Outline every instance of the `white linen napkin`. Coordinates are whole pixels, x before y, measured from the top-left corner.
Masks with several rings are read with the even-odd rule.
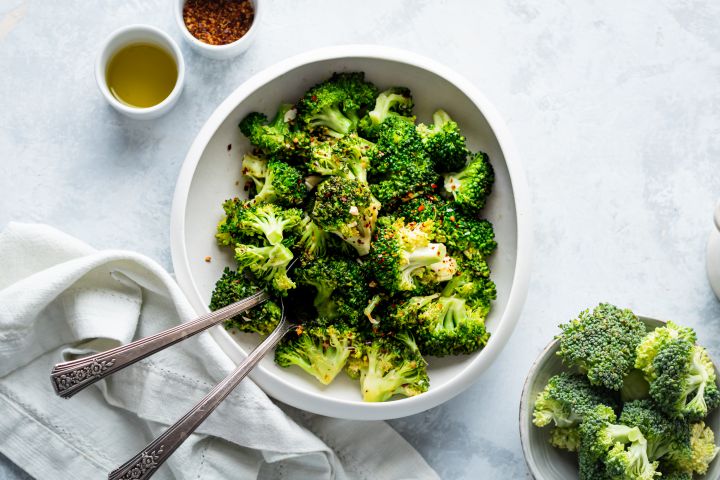
[[[157,332],[196,316],[171,276],[149,258],[127,251],[99,251],[50,227],[40,225],[10,224],[0,237],[0,451],[36,479],[81,479],[104,478],[182,416],[235,366],[206,333],[184,341],[115,374],[67,400],[55,396],[48,376],[53,365],[81,354],[105,349]],[[246,379],[156,473],[155,478],[184,480],[221,478],[324,479],[438,479],[420,455],[385,422],[354,422],[301,413],[288,407],[279,408],[250,379]]]

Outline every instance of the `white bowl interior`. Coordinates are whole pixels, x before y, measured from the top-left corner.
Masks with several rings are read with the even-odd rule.
[[[574,480],[578,479],[577,454],[554,448],[549,442],[550,427],[538,428],[532,424],[532,415],[535,398],[544,389],[550,377],[567,370],[557,355],[559,347],[558,341],[553,341],[544,351],[530,371],[522,395],[520,413],[520,428],[522,445],[526,461],[531,472],[537,480]],[[704,422],[714,430],[716,437],[716,443],[720,441],[720,409],[715,409]],[[720,478],[720,463],[716,457],[706,476],[695,476],[695,480],[704,479],[715,479]],[[663,325],[662,321],[646,317],[640,317],[648,326],[653,329]]]
[[[222,217],[221,203],[227,198],[246,195],[242,190],[241,158],[251,147],[237,127],[240,120],[251,111],[260,111],[272,118],[280,102],[294,102],[306,89],[337,71],[364,71],[367,78],[381,88],[397,85],[407,85],[413,92],[418,120],[428,122],[434,109],[443,108],[459,123],[472,150],[481,149],[489,154],[496,174],[494,191],[484,214],[494,225],[499,248],[491,260],[493,279],[497,283],[498,297],[486,323],[491,334],[498,329],[507,307],[516,267],[517,247],[517,221],[515,199],[510,176],[501,147],[488,122],[478,108],[463,91],[442,77],[425,69],[398,61],[375,58],[351,57],[320,60],[298,66],[266,82],[234,107],[212,135],[202,153],[194,171],[185,203],[183,236],[186,249],[181,254],[189,269],[190,288],[179,279],[195,308],[206,310],[213,287],[224,267],[234,265],[230,252],[217,246],[214,237],[216,225]],[[321,412],[328,415],[352,418],[390,418],[418,412],[435,405],[429,405],[400,412],[367,414],[357,413],[350,405],[362,405],[369,409],[383,407],[362,403],[357,383],[342,375],[326,388],[297,368],[279,368],[270,356],[263,360],[253,375],[253,379],[270,394],[288,403],[315,412],[317,407],[306,401],[309,396],[319,400],[327,399],[341,401],[342,408]],[[457,380],[458,375],[482,358],[490,346],[474,355],[429,359],[430,391],[441,389]],[[259,342],[258,336],[236,332],[231,346],[224,340],[229,334],[217,330],[212,333],[234,360],[238,361]],[[492,350],[499,350],[509,333],[490,338],[489,345],[498,344]],[[281,394],[287,388],[306,395],[301,397]],[[454,395],[469,385],[455,386]],[[514,318],[502,321],[513,323],[519,311],[510,316]],[[212,256],[212,263],[204,262],[206,256]],[[392,403],[405,402],[414,399],[402,399]]]

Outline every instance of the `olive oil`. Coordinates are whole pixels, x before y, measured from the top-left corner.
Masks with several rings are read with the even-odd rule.
[[[171,54],[159,46],[148,43],[136,43],[125,46],[115,53],[108,64],[106,72],[107,85],[113,96],[126,105],[141,108],[151,107],[160,103],[169,96],[177,81],[178,69],[175,61]]]

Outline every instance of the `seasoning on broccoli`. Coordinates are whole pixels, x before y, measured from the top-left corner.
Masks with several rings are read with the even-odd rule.
[[[439,172],[455,172],[463,169],[470,153],[466,145],[466,140],[460,131],[458,124],[454,121],[450,117],[444,110],[440,109],[433,114],[433,124],[429,126],[420,123],[417,128],[427,153],[434,163],[435,170]]]
[[[256,147],[266,154],[271,155],[289,157],[302,150],[308,142],[307,135],[293,128],[292,121],[295,117],[296,113],[291,104],[281,104],[273,120],[270,123],[264,114],[257,112],[250,113],[240,122],[239,127],[241,131],[250,141]]]
[[[487,199],[491,192],[494,181],[494,171],[487,155],[483,152],[479,152],[473,156],[465,167],[461,171],[448,173],[444,175],[444,185],[445,191],[449,193],[459,207],[469,213],[476,214],[483,208]]]

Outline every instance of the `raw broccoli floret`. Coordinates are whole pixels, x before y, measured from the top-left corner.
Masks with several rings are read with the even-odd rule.
[[[424,149],[420,138],[413,124],[400,117],[390,116],[379,127],[379,135],[372,154],[368,176],[373,193],[384,206],[399,202],[404,198],[431,192],[437,187],[439,176],[434,170],[431,162]]]
[[[350,362],[347,373],[353,378],[359,377],[363,399],[369,402],[378,402],[388,400],[394,395],[413,396],[427,391],[429,384],[429,380],[426,370],[426,364],[412,338],[406,334],[397,334],[393,340],[387,337],[374,339],[370,345],[364,345],[358,360]]]
[[[316,295],[313,303],[319,315],[319,321],[323,323],[335,321],[357,325],[363,317],[363,311],[370,299],[366,276],[361,265],[353,259],[324,257],[315,259],[308,263],[295,268],[294,277],[297,283],[315,287]]]
[[[550,433],[550,444],[557,448],[573,452],[578,452],[580,441],[580,436],[578,427],[553,427]]]
[[[465,138],[461,133],[457,124],[444,110],[440,109],[433,114],[433,124],[429,126],[422,124],[416,126],[429,156],[433,161],[435,170],[439,172],[455,172],[463,169],[470,153],[466,145]]]
[[[238,265],[239,270],[249,269],[255,276],[273,288],[279,293],[285,293],[286,291],[295,287],[294,282],[287,276],[287,269],[290,262],[293,258],[293,254],[288,248],[281,244],[260,247],[252,245],[242,244],[237,244],[235,250],[235,259]]]
[[[412,115],[412,110],[414,105],[410,90],[404,87],[393,87],[380,93],[375,101],[375,105],[360,122],[359,128],[365,137],[372,139],[377,138],[379,126],[390,116],[399,116],[408,121],[414,123],[414,118]]]
[[[282,206],[289,207],[293,207],[300,206],[304,201],[307,194],[307,188],[304,177],[300,171],[292,166],[281,161],[272,160],[267,163],[266,175],[258,189],[256,196],[252,200],[253,203],[276,203]]]
[[[650,400],[639,400],[625,403],[620,418],[620,423],[632,427],[638,427],[647,441],[647,453],[650,461],[655,461],[665,457],[671,459],[688,459],[691,455],[690,432],[690,425],[684,421],[670,418],[661,413]]]
[[[255,332],[265,336],[273,331],[281,319],[281,309],[274,301],[268,300],[263,303],[239,314],[225,322],[226,328],[235,328],[241,331]],[[217,281],[211,297],[210,309],[214,311],[236,302],[257,292],[261,289],[252,283],[247,277],[226,267],[221,278]]]
[[[650,395],[661,410],[670,416],[696,421],[705,417],[709,411],[717,407],[720,403],[720,392],[717,387],[715,370],[706,350],[702,347],[694,345],[689,341],[683,338],[677,338],[668,342],[655,356],[652,363],[653,377],[650,381]]]
[[[651,462],[648,457],[647,442],[639,428],[618,424],[616,416],[611,407],[600,405],[589,411],[585,416],[579,427],[580,437],[581,467],[591,471],[597,468],[597,462],[603,462],[605,466],[605,471],[610,479],[651,480],[658,476],[658,462]]]
[[[359,72],[351,73],[335,73],[330,79],[315,86],[305,93],[298,105],[298,115],[300,120],[310,130],[320,129],[330,136],[340,137],[355,129],[359,120],[359,109],[372,105],[377,90],[371,83],[365,82],[363,73]]]
[[[652,367],[653,361],[659,352],[673,340],[677,338],[683,338],[694,344],[696,341],[696,334],[693,329],[680,326],[669,320],[663,327],[659,327],[647,334],[636,350],[636,355],[635,368],[643,371],[648,381],[656,377]]]
[[[360,350],[356,350],[356,332],[350,327],[339,325],[331,325],[327,326],[317,326],[304,330],[295,338],[283,342],[275,349],[275,362],[282,367],[298,366],[311,375],[324,385],[331,383],[342,370],[349,358]]]
[[[628,309],[621,309],[609,304],[601,304],[591,312],[587,310],[580,313],[578,318],[560,326],[562,333],[558,336],[560,345],[559,355],[568,366],[577,366],[586,373],[591,384],[605,387],[612,390],[620,390],[623,385],[623,378],[630,372],[635,362],[635,351],[646,333],[646,326]]]
[[[406,224],[402,219],[393,219],[385,216],[378,224],[378,229],[376,237],[372,244],[370,254],[370,265],[380,286],[392,293],[403,291],[412,291],[420,284],[436,284],[450,279],[455,272],[455,268],[447,255],[445,246],[440,243],[431,243],[434,227],[432,221],[417,223],[411,222]]]
[[[690,454],[685,456],[672,457],[670,465],[674,468],[691,476],[693,472],[702,475],[706,474],[710,464],[715,458],[720,450],[715,444],[715,437],[711,428],[706,426],[704,422],[698,422],[690,425]]]
[[[487,198],[491,192],[494,179],[494,171],[487,155],[483,152],[479,152],[472,157],[467,165],[461,170],[457,172],[448,173],[444,175],[444,190],[449,193],[460,208],[471,214],[477,214],[484,207]]]
[[[311,214],[315,222],[326,231],[336,234],[355,248],[360,256],[365,255],[370,251],[370,244],[372,235],[381,205],[373,196],[367,184],[359,181],[334,176],[321,183],[317,188],[315,194],[315,202]]]
[[[303,217],[302,211],[296,208],[284,209],[274,204],[263,204],[257,205],[246,203],[235,203],[232,215],[228,215],[222,227],[233,232],[241,232],[246,239],[251,234],[266,241],[271,245],[276,245],[282,242],[284,235],[288,232],[294,232],[300,223]]]
[[[301,250],[304,256],[309,259],[325,256],[327,251],[329,234],[319,227],[310,217],[306,215],[300,224],[299,229],[301,233],[297,245]]]
[[[292,105],[282,104],[273,120],[270,123],[264,114],[257,112],[250,113],[240,122],[239,127],[241,131],[250,141],[256,147],[266,154],[287,157],[302,151],[306,147],[308,140],[307,136],[302,132],[296,131],[293,127],[292,122],[295,117],[296,113]]]
[[[533,422],[536,426],[541,427],[551,424],[561,428],[577,427],[581,422],[586,414],[599,405],[613,405],[614,403],[609,395],[592,386],[583,375],[563,372],[550,378],[545,388],[536,397],[533,414]]]

